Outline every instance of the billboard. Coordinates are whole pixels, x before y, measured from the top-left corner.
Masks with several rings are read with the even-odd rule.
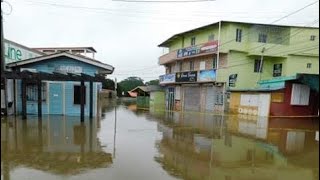
[[[159,78],[159,82],[160,84],[173,83],[175,82],[175,74],[168,74],[164,75],[161,75]]]
[[[203,53],[212,52],[217,52],[218,45],[218,41],[209,41],[209,42],[199,45],[189,47],[180,49],[177,52],[177,58],[188,57],[186,56],[191,56]]]
[[[198,81],[202,82],[211,81],[216,81],[216,70],[212,69],[210,70],[200,70],[199,72],[199,76]]]
[[[182,72],[176,73],[176,82],[196,82],[197,80],[197,71],[189,71],[187,72]]]

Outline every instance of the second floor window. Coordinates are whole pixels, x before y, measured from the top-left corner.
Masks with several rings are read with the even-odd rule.
[[[241,42],[242,38],[242,29],[236,29],[236,42]]]
[[[312,66],[312,64],[311,63],[307,63],[307,68],[311,68]]]
[[[196,39],[197,38],[193,37],[191,39],[191,46],[194,46],[196,43]]]
[[[265,43],[267,42],[267,35],[265,34],[261,34],[263,33],[259,34],[258,42]]]
[[[181,61],[179,62],[178,63],[178,69],[180,73],[182,71],[182,67],[183,65]]]
[[[208,37],[208,41],[213,41],[214,39],[214,34],[210,34]]]
[[[215,69],[217,69],[217,57],[215,55],[213,58],[213,64],[212,68]]]
[[[310,41],[315,41],[316,36],[315,35],[311,35],[310,37]]]
[[[260,68],[261,68],[261,73],[263,69],[263,64],[261,65],[261,59],[260,61],[260,59],[256,59],[254,65],[254,72],[258,72],[259,73],[260,72]],[[260,66],[262,67],[259,66],[262,65]]]
[[[190,61],[189,63],[190,67],[190,71],[193,71],[194,69],[194,61]]]

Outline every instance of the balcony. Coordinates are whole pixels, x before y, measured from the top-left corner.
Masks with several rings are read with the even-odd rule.
[[[209,70],[190,71],[182,72],[178,72],[174,74],[171,74],[161,75],[159,78],[160,85],[171,84],[193,83],[195,83],[216,82],[216,71],[215,69],[211,69]]]
[[[204,43],[194,46],[192,46],[176,50],[170,52],[166,54],[159,57],[159,64],[162,65],[172,62],[176,60],[184,59],[192,57],[202,56],[216,53],[217,52],[218,42],[219,41],[210,41],[205,43]]]

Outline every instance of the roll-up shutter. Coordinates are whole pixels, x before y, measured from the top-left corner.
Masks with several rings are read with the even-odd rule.
[[[212,86],[207,86],[206,89],[207,89],[206,92],[206,96],[205,100],[206,104],[205,109],[207,112],[212,112],[214,109],[214,105],[216,100],[216,96],[217,94],[215,88]]]
[[[198,86],[187,86],[185,87],[184,88],[184,110],[199,111],[200,111],[200,87]]]

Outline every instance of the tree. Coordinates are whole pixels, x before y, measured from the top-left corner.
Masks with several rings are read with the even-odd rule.
[[[106,80],[102,82],[102,88],[104,89],[115,90],[115,82],[114,81],[110,79],[106,79]]]
[[[151,80],[145,83],[145,85],[148,85],[146,86],[151,85],[159,85],[159,80],[157,79],[153,80]]]
[[[118,83],[117,90],[117,94],[120,96],[122,96],[122,92],[126,93],[125,94],[126,97],[128,93],[127,92],[133,89],[138,86],[144,86],[143,79],[142,79],[138,77],[129,77],[125,79]]]

